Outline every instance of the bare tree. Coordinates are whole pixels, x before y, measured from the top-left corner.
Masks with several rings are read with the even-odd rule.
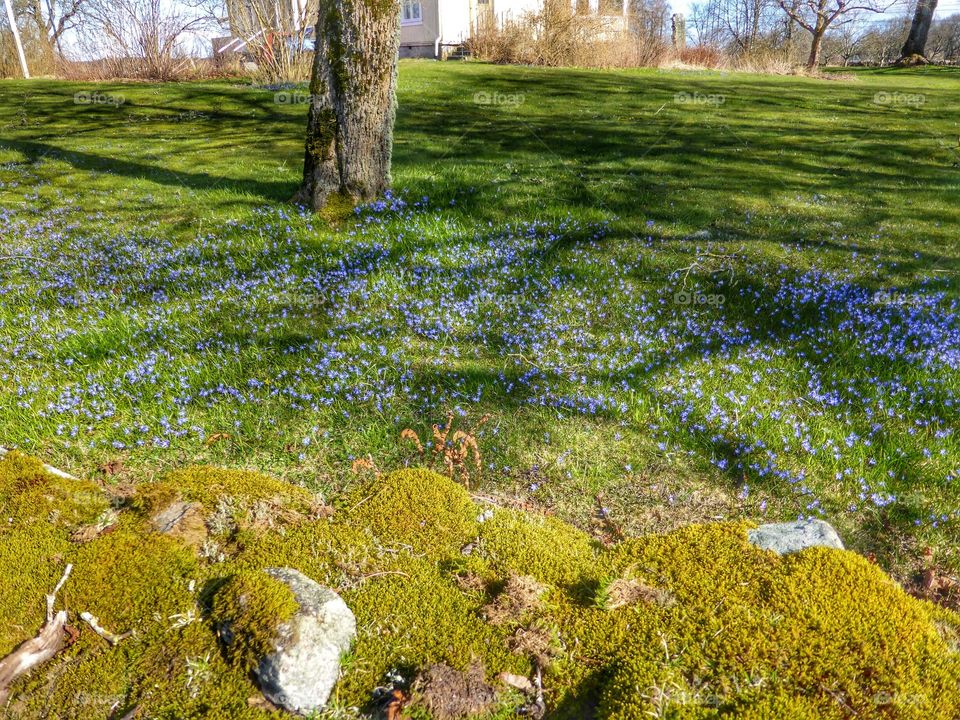
[[[669,3],[665,0],[631,0],[628,4],[629,23],[631,31],[643,41],[651,41],[664,42],[666,30],[671,13]]]
[[[63,39],[65,35],[79,26],[83,19],[83,11],[87,0],[29,0],[26,4],[26,12],[33,20],[40,34],[61,59],[64,57],[63,46]]]
[[[939,0],[917,0],[915,12],[908,37],[901,51],[901,60],[908,60],[914,56],[924,57],[927,40],[934,14]]]
[[[84,11],[85,19],[82,38],[89,52],[104,56],[116,62],[118,75],[134,75],[164,80],[172,78],[186,53],[185,41],[188,35],[209,25],[211,18],[204,3],[180,0],[174,4],[165,0],[85,0]]]
[[[734,54],[749,54],[762,40],[765,45],[783,44],[777,31],[777,17],[780,8],[775,0],[709,0],[693,5],[692,22],[699,44],[718,46]]]
[[[935,22],[931,30],[927,45],[928,57],[937,61],[955,63],[960,62],[960,14],[955,14]]]
[[[279,3],[274,0],[225,0],[231,31],[242,44],[242,48],[254,57],[263,75],[272,80],[298,80],[308,77],[313,56],[313,43],[309,36],[313,28],[311,24],[318,14],[319,0],[300,0]]]
[[[806,67],[811,70],[819,67],[823,40],[828,29],[853,21],[863,12],[882,13],[896,4],[896,0],[822,0],[802,0],[796,4],[789,0],[778,0],[781,9],[801,27],[811,33],[811,45]]]
[[[843,25],[825,36],[822,55],[828,63],[839,64],[847,67],[855,57],[861,59],[872,30],[869,23],[859,22],[852,22]]]
[[[882,66],[890,65],[899,58],[900,52],[910,21],[904,17],[899,17],[873,23],[861,42],[861,56],[865,63]]]
[[[396,85],[400,27],[400,4],[395,0],[321,0],[315,34],[316,49],[310,88],[311,96],[305,152],[304,178],[295,200],[316,210],[326,207],[332,199],[351,204],[375,198],[389,187],[396,100]]]
[[[720,4],[720,17],[735,45],[738,52],[748,53],[760,37],[764,15],[773,7],[771,0],[731,0]]]

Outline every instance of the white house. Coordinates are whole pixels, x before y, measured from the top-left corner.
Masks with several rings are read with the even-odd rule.
[[[520,21],[526,14],[540,12],[545,0],[399,0],[401,5],[401,32],[400,57],[443,58],[477,34],[479,28],[502,27],[512,21]],[[311,28],[316,16],[318,0],[226,0],[232,37],[215,39],[214,46],[218,54],[227,51],[243,52],[263,34],[272,35],[278,33],[289,38],[300,38],[298,42],[311,43]],[[627,10],[630,0],[569,0],[572,9],[579,15],[592,17],[600,21],[604,34],[615,34],[628,28]]]
[[[494,23],[500,27],[512,21],[521,19],[525,14],[540,12],[544,0],[402,0],[400,57],[444,58],[451,49],[460,46],[476,34],[477,29]],[[624,0],[569,0],[578,14],[595,16],[603,20],[606,31],[621,31],[627,27],[626,11],[630,4]]]

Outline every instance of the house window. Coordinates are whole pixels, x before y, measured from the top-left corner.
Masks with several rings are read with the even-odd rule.
[[[402,7],[402,24],[420,24],[422,21],[422,6],[420,0],[403,0]]]

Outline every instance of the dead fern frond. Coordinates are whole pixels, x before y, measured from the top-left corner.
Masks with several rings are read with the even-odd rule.
[[[351,469],[354,474],[358,475],[364,472],[372,472],[376,479],[383,475],[372,459],[373,458],[358,458],[353,461],[351,465]]]
[[[452,411],[448,411],[446,425],[442,427],[436,423],[432,427],[434,442],[434,453],[437,454],[441,453],[446,445],[447,439],[453,424],[454,414]]]
[[[433,440],[430,462],[433,466],[442,465],[446,475],[451,479],[462,483],[469,489],[472,479],[480,477],[482,470],[481,455],[476,435],[479,428],[490,420],[490,413],[484,414],[472,428],[453,430],[455,415],[452,411],[447,411],[445,423],[431,425]],[[418,434],[414,430],[407,428],[401,432],[400,439],[412,442],[423,459],[427,454]]]
[[[421,442],[418,434],[413,430],[408,427],[401,432],[400,436],[401,440],[409,440],[413,442],[419,454],[423,457],[425,450]]]

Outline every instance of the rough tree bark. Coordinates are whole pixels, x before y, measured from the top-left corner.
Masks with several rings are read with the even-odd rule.
[[[811,41],[811,47],[806,66],[807,70],[815,70],[819,67],[822,47],[822,42],[826,29],[819,22],[812,32]]]
[[[319,211],[333,201],[354,204],[372,199],[388,189],[396,104],[395,97],[400,26],[398,0],[321,0],[316,32],[316,49],[312,75],[303,182],[294,201]]]
[[[918,0],[908,37],[901,51],[901,59],[905,59],[915,55],[923,57],[925,53],[925,48],[934,13],[939,0]]]

